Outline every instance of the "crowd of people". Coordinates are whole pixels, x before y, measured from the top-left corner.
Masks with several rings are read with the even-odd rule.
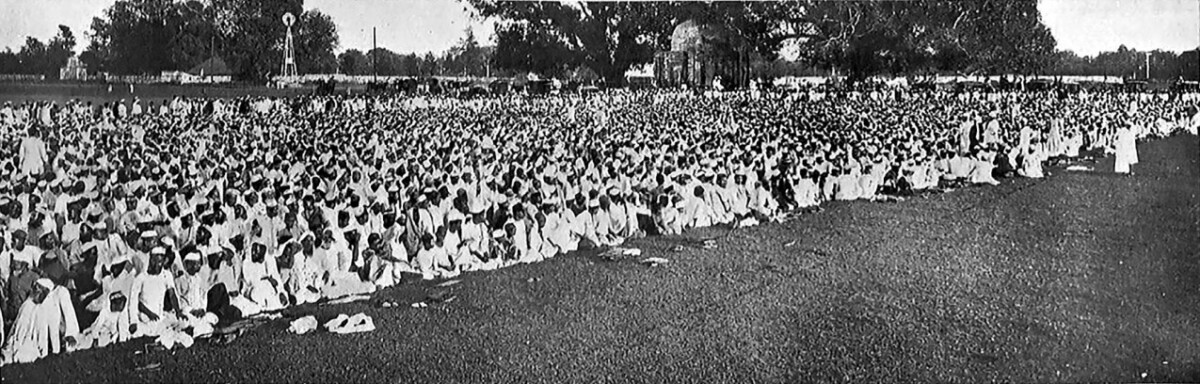
[[[1197,95],[1000,93],[898,92],[729,92],[704,96],[666,91],[609,92],[580,96],[454,98],[391,96],[346,96],[218,100],[177,98],[155,104],[132,100],[108,104],[31,102],[0,108],[0,262],[5,363],[32,361],[52,353],[99,347],[144,336],[204,336],[218,324],[286,307],[378,290],[411,279],[434,279],[540,261],[583,248],[615,247],[636,236],[680,234],[690,228],[722,225],[745,226],[777,220],[833,200],[888,200],[947,187],[996,184],[1005,177],[1043,177],[1047,161],[1115,152],[1118,173],[1137,162],[1135,140],[1198,129]]]

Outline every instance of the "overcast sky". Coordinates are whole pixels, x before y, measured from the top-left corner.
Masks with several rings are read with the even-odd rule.
[[[1040,0],[1040,7],[1044,21],[1053,31],[1060,48],[1090,55],[1102,50],[1115,50],[1120,44],[1139,49],[1189,50],[1200,46],[1200,0]],[[465,28],[471,27],[481,41],[488,42],[492,36],[492,22],[472,19],[467,5],[455,0],[306,0],[305,6],[330,14],[339,26],[342,50],[353,48],[366,50],[371,47],[371,27],[378,27],[378,44],[397,52],[441,52],[455,44],[461,37]],[[26,36],[33,36],[47,42],[56,32],[58,23],[70,26],[80,40],[77,51],[86,46],[85,33],[92,17],[99,15],[114,0],[0,0],[0,47],[6,46],[18,51]]]

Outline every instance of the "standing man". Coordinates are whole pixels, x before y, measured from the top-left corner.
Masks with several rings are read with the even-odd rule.
[[[1138,158],[1136,144],[1136,132],[1131,125],[1126,125],[1118,130],[1116,134],[1114,172],[1121,174],[1132,174],[1130,168],[1131,165],[1138,163]]]
[[[21,168],[22,175],[29,176],[37,176],[44,173],[45,166],[49,158],[48,150],[46,144],[41,138],[37,129],[31,126],[28,130],[28,135],[21,140],[19,157],[21,162]]]

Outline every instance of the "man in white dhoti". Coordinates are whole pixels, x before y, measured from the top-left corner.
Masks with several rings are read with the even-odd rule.
[[[77,348],[82,349],[89,349],[95,347],[104,347],[111,344],[130,340],[137,331],[136,322],[128,309],[127,299],[122,292],[117,291],[111,293],[108,299],[109,306],[102,310],[89,328],[82,331]]]
[[[38,131],[35,127],[28,128],[28,135],[22,139],[19,149],[20,167],[21,175],[28,176],[39,176],[44,173],[45,166],[49,159],[49,155],[47,145],[41,138]]]
[[[266,263],[267,246],[261,242],[252,243],[250,257],[243,261],[242,272],[242,284],[243,296],[250,300],[263,310],[276,310],[282,308],[284,303],[288,302],[287,294],[281,294],[281,280],[277,271]]]
[[[1031,178],[1044,178],[1043,167],[1042,163],[1046,160],[1046,155],[1039,140],[1034,139],[1029,147],[1024,152],[1021,156],[1021,166],[1018,172],[1021,176]]]
[[[1114,172],[1121,174],[1132,174],[1130,166],[1138,163],[1136,143],[1136,132],[1132,127],[1128,125],[1119,129],[1117,133],[1115,145],[1115,153]]]
[[[144,334],[155,336],[161,332],[168,316],[181,314],[179,310],[178,300],[175,294],[175,278],[165,269],[166,265],[165,248],[157,247],[151,250],[149,260],[145,270],[138,275],[133,284],[130,297],[132,301],[133,308],[138,314],[139,327]],[[173,313],[167,310],[172,309]]]
[[[25,363],[34,361],[53,353],[57,353],[73,348],[79,334],[78,324],[69,293],[65,287],[57,286],[49,279],[42,278],[36,281],[34,292],[21,306],[11,332],[0,355],[0,365],[12,363]]]

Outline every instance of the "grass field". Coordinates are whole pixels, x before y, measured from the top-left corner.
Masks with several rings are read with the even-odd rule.
[[[52,356],[32,364],[4,367],[3,382],[482,382],[592,383],[597,382],[1137,382],[1192,382],[1200,380],[1200,143],[1195,135],[1139,144],[1141,162],[1130,177],[1111,174],[1112,159],[1099,161],[1095,173],[1069,173],[1053,169],[1051,178],[1007,180],[997,187],[971,188],[894,203],[840,202],[784,223],[737,230],[707,229],[676,237],[640,239],[630,245],[672,262],[652,269],[632,260],[608,262],[587,253],[564,256],[543,263],[466,276],[460,284],[442,289],[421,281],[379,292],[369,302],[292,308],[280,319],[255,329],[225,347],[201,342],[188,350],[144,352],[145,339],[106,349]],[[322,323],[338,314],[364,312],[375,318],[376,332],[347,335],[286,333],[288,319],[313,314]],[[425,308],[376,308],[375,302],[389,297],[409,304],[439,290],[453,291],[458,300]],[[722,236],[714,249],[672,247],[706,236]]]

